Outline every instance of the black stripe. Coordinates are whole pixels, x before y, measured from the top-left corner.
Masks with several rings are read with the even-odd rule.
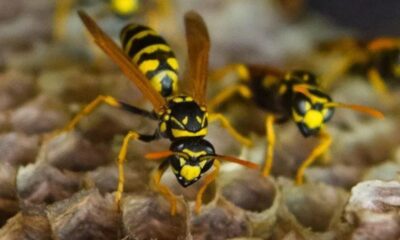
[[[148,30],[152,30],[152,29],[146,26],[141,25],[137,25],[133,23],[127,25],[121,30],[120,35],[120,40],[122,44],[123,48],[125,48],[125,47],[128,42],[132,37],[140,32]],[[129,29],[132,25],[136,25],[134,28],[130,29]],[[124,34],[125,36],[126,37],[122,38]]]
[[[328,99],[330,102],[331,100],[330,96],[323,92],[317,89],[311,89],[313,88],[309,89],[309,92],[315,96],[319,96],[317,97]]]
[[[154,70],[152,71],[148,71],[145,73],[146,77],[150,79],[152,78],[159,73],[165,70],[169,70],[176,73],[178,72],[172,68],[166,61],[159,61],[160,63],[158,67]]]
[[[168,51],[160,50],[160,49],[156,51],[151,53],[146,53],[142,54],[136,64],[139,65],[143,62],[149,60],[162,60],[162,59],[166,60],[169,58],[175,58],[175,56],[173,52],[172,51]]]
[[[150,46],[158,44],[165,44],[167,45],[166,41],[159,36],[150,35],[146,35],[148,36],[138,39],[134,39],[129,50],[128,55],[129,56],[132,58],[142,50],[147,47]]]

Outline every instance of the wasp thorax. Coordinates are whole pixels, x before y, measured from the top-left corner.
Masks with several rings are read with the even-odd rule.
[[[302,93],[295,93],[292,100],[292,114],[293,118],[302,134],[306,137],[317,134],[325,123],[329,121],[333,117],[334,109],[331,107],[326,107],[326,104],[333,102],[329,96],[318,89],[311,86],[308,90],[310,94],[306,95]]]
[[[204,137],[207,133],[207,128],[208,122],[206,109],[199,106],[191,97],[185,96],[176,96],[168,101],[168,111],[163,116],[160,125],[161,132],[162,132],[169,138],[173,140],[181,138]]]
[[[169,149],[175,153],[177,153],[169,158],[170,164],[179,182],[182,186],[186,187],[194,183],[199,180],[203,173],[209,170],[212,166],[214,161],[215,155],[215,151],[212,145],[207,141],[198,137],[197,139],[187,139],[175,141]]]

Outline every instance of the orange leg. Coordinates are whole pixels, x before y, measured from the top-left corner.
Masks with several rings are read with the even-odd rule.
[[[323,131],[322,131],[319,136],[320,140],[321,140],[318,146],[314,148],[310,155],[307,158],[301,165],[298,170],[296,176],[296,184],[298,185],[303,184],[304,173],[307,167],[309,167],[316,159],[316,158],[320,156],[327,151],[332,142],[332,140],[330,136],[327,132]]]
[[[131,131],[124,137],[124,139],[120,151],[118,155],[118,163],[117,161],[118,167],[118,183],[117,190],[115,196],[115,201],[119,211],[120,209],[120,203],[123,191],[124,191],[124,184],[125,180],[124,175],[124,161],[125,163],[128,147],[128,145],[131,139],[136,140],[139,138],[139,134],[135,132]]]
[[[220,167],[220,162],[216,159],[215,161],[214,159],[214,164],[213,164],[215,168],[212,172],[205,177],[203,183],[198,192],[196,196],[196,200],[195,209],[196,214],[198,214],[200,211],[202,203],[202,197],[208,185],[212,183],[214,181],[218,174]]]
[[[268,145],[267,150],[265,154],[264,168],[263,169],[262,174],[264,177],[269,176],[272,167],[274,155],[275,137],[274,129],[273,126],[275,118],[273,115],[268,115],[266,119],[266,138]]]
[[[158,169],[154,172],[152,176],[152,180],[154,185],[154,188],[164,196],[169,202],[171,207],[170,210],[171,215],[175,215],[176,213],[177,205],[177,201],[176,197],[172,192],[166,185],[162,184],[161,183],[161,179],[165,171],[168,167],[168,160],[164,160],[160,165]]]

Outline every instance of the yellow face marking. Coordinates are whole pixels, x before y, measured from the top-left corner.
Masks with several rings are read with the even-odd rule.
[[[323,116],[321,112],[319,111],[313,110],[311,110],[307,112],[303,120],[307,127],[308,127],[311,129],[317,128],[322,126],[323,124]]]
[[[111,3],[111,7],[114,11],[118,13],[118,14],[125,15],[131,14],[135,12],[139,9],[139,4],[138,0],[112,0]]]
[[[199,162],[199,165],[201,169],[203,169],[205,165],[205,164],[208,162],[204,160],[204,161]]]
[[[143,55],[145,53],[152,53],[158,50],[169,51],[171,51],[171,49],[168,45],[162,44],[155,44],[144,48],[141,50],[134,56],[133,61],[134,62],[138,62],[142,54]]]
[[[154,71],[159,65],[159,61],[157,60],[147,60],[143,62],[139,65],[139,70],[140,68],[141,72],[145,73],[149,71]]]
[[[185,116],[182,121],[183,124],[186,125],[187,125],[188,121],[188,116]]]
[[[180,172],[180,175],[187,180],[190,181],[196,178],[198,178],[201,172],[201,170],[199,166],[196,166],[187,165],[183,166]]]
[[[205,136],[207,133],[207,128],[202,128],[202,129],[196,132],[190,132],[186,130],[176,129],[172,129],[172,135],[176,138],[186,137],[190,137]]]
[[[192,157],[196,157],[196,158],[207,154],[206,151],[194,152],[188,149],[183,149],[182,153],[183,152],[186,153],[190,156]]]
[[[176,58],[169,58],[168,57],[167,62],[172,68],[172,69],[177,70],[178,70],[179,66],[178,62]]]
[[[179,158],[180,164],[180,166],[184,166],[186,162],[186,160],[182,157]]]

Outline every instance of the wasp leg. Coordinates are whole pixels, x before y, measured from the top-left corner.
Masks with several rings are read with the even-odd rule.
[[[243,64],[231,64],[224,67],[214,71],[210,74],[210,79],[213,81],[217,81],[222,79],[227,75],[230,73],[235,73],[241,80],[245,80],[245,81],[249,80],[249,73],[245,65]]]
[[[207,105],[207,109],[208,108],[210,112],[214,112],[214,108],[215,109],[223,103],[230,99],[234,94],[238,93],[244,98],[248,99],[252,96],[251,92],[249,88],[243,84],[236,84],[228,87],[223,90],[216,96],[212,99],[211,99]]]
[[[337,61],[329,71],[321,76],[322,81],[321,82],[321,87],[324,89],[331,89],[334,83],[338,83],[339,79],[347,72],[353,63],[354,59],[350,57],[344,57],[346,58]]]
[[[159,138],[159,135],[156,133],[152,135],[148,135],[140,134],[134,131],[131,131],[124,137],[123,142],[118,155],[118,162],[117,160],[118,168],[118,181],[117,190],[115,196],[115,201],[119,210],[120,210],[120,202],[124,188],[124,184],[125,180],[124,175],[124,163],[126,159],[127,152],[129,143],[132,140],[139,140],[143,141],[148,142],[155,140]]]
[[[69,131],[75,128],[75,127],[84,116],[89,114],[95,110],[100,104],[104,103],[113,107],[120,108],[133,113],[139,115],[153,119],[155,119],[153,114],[122,102],[120,102],[116,99],[110,96],[105,96],[101,95],[87,105],[78,113],[76,115],[64,128],[51,134],[50,137],[51,138],[63,132]]]
[[[310,155],[307,158],[301,165],[298,170],[296,176],[296,184],[300,185],[301,184],[303,183],[303,180],[305,169],[313,163],[316,159],[319,156],[326,152],[329,146],[331,145],[332,141],[331,137],[327,132],[323,131],[319,136],[320,140],[321,140],[318,146],[314,148]]]
[[[213,164],[215,168],[212,172],[205,177],[202,185],[198,191],[197,195],[196,196],[195,211],[197,215],[200,211],[202,203],[202,197],[204,193],[204,192],[208,186],[209,185],[214,181],[217,176],[219,172],[220,167],[220,163],[218,160],[214,160],[214,164]]]
[[[221,114],[216,113],[212,113],[209,117],[209,121],[212,122],[217,120],[221,123],[222,127],[224,127],[232,137],[236,139],[237,141],[246,146],[250,146],[252,145],[252,141],[249,139],[240,134],[237,130],[233,128],[228,120],[228,119]]]
[[[169,188],[165,185],[160,183],[162,176],[167,168],[169,164],[168,160],[164,160],[160,165],[158,169],[153,173],[152,178],[154,186],[158,192],[159,191],[169,202],[171,207],[170,212],[172,216],[176,214],[177,205],[177,201],[176,197]]]
[[[269,114],[266,118],[266,138],[268,145],[265,155],[265,160],[263,169],[262,174],[263,177],[269,176],[272,167],[274,155],[275,138],[275,134],[273,126],[275,120],[274,116]]]
[[[63,39],[65,39],[65,33],[67,18],[71,11],[73,4],[77,1],[75,0],[56,0],[56,3],[53,24],[53,38],[55,41],[59,41]]]
[[[378,69],[373,68],[368,70],[368,79],[373,88],[380,94],[387,96],[388,92],[388,88],[386,84],[377,70]]]

